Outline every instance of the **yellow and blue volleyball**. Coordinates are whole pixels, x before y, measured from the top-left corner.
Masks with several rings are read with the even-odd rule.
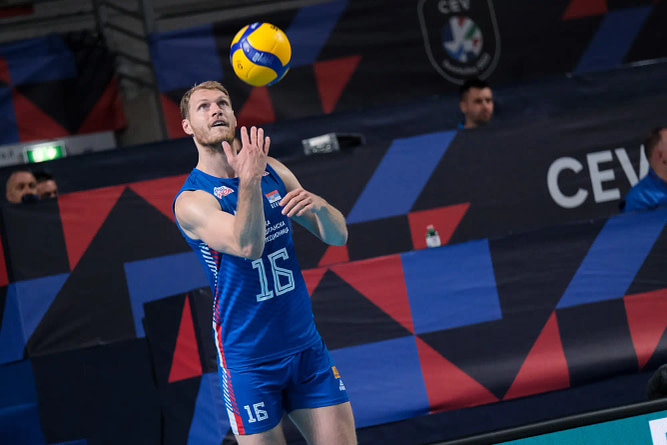
[[[267,23],[257,22],[244,27],[236,34],[231,43],[230,60],[235,74],[244,82],[254,86],[262,86],[274,84],[283,78],[289,69],[291,57],[291,45],[285,33],[277,26]]]

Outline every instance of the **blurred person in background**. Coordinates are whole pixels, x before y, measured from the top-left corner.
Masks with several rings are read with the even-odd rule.
[[[34,171],[34,175],[36,179],[36,192],[39,199],[55,198],[58,194],[58,187],[56,182],[52,174],[44,170]]]
[[[649,134],[644,143],[644,151],[649,163],[649,173],[630,189],[621,205],[621,209],[626,212],[638,210],[646,210],[667,205],[667,127],[655,127]]]
[[[649,380],[647,384],[647,396],[649,400],[654,400],[662,398],[667,398],[667,363],[659,367],[654,373]]]
[[[6,198],[9,203],[23,203],[37,201],[37,182],[33,173],[27,169],[20,169],[11,173],[6,183]]]
[[[459,103],[460,109],[464,116],[464,120],[459,126],[462,128],[469,129],[488,124],[493,115],[494,109],[493,92],[486,82],[476,78],[472,78],[465,81],[459,90],[460,101]]]

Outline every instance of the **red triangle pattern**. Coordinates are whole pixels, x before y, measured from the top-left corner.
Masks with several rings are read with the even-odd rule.
[[[174,198],[189,175],[185,174],[176,176],[160,178],[159,179],[143,181],[129,184],[129,187],[162,213],[175,222],[175,218],[173,214],[172,205]]]
[[[318,89],[324,113],[331,113],[334,109],[342,93],[361,60],[361,54],[327,61],[314,62],[313,67]]]
[[[348,249],[346,245],[342,246],[329,246],[320,260],[317,266],[324,266],[344,262],[349,262],[349,256]]]
[[[335,265],[330,269],[404,327],[414,334],[414,327],[404,277],[400,255],[391,255]]]
[[[639,369],[642,369],[647,363],[655,351],[662,336],[667,328],[667,288],[650,292],[625,296],[624,301],[631,336],[638,360]]]
[[[301,272],[303,276],[310,296],[317,287],[326,271],[329,270],[327,267],[320,267],[322,268],[308,269]]]
[[[11,81],[10,74],[6,60],[4,58],[0,57],[0,82],[4,82],[10,85]]]
[[[19,139],[22,142],[35,140],[56,138],[69,136],[69,132],[23,95],[17,91],[13,89],[13,101],[17,124]]]
[[[90,133],[121,129],[126,126],[126,121],[116,78],[115,77],[109,83],[107,87],[91,110],[86,118],[77,131],[78,134]]]
[[[560,335],[555,311],[549,318],[542,331],[536,340],[510,388],[506,394],[504,400],[516,398],[570,387],[569,371]]]
[[[183,130],[181,124],[182,120],[179,105],[174,103],[168,96],[161,94],[160,98],[166,126],[167,132],[170,138],[180,138],[188,136]]]
[[[186,295],[177,339],[173,357],[168,383],[181,380],[202,375],[202,369],[191,312],[188,295]]]
[[[419,249],[426,248],[425,234],[427,226],[432,224],[440,236],[441,244],[447,244],[471,204],[469,202],[460,204],[413,212],[408,212],[408,218],[412,239],[414,249]]]
[[[115,186],[60,195],[58,201],[63,229],[70,265],[70,270],[74,270],[78,262],[90,244],[94,237],[125,188],[125,186]]]
[[[608,10],[607,5],[607,0],[572,0],[568,6],[562,18],[563,20],[567,20],[590,16],[605,14]]]
[[[431,413],[458,409],[491,403],[499,401],[489,390],[441,355],[418,337],[416,336],[417,348]]]
[[[242,126],[259,125],[275,121],[275,114],[270,95],[267,87],[254,87],[239,113],[237,115],[237,124],[239,128]]]

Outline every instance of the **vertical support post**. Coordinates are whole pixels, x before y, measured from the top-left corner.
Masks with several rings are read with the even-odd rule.
[[[154,13],[152,5],[147,4],[151,0],[138,0],[139,4],[140,12],[143,18],[142,22],[144,31],[145,41],[148,48],[150,69],[153,80],[153,90],[155,101],[155,109],[160,123],[160,127],[163,139],[169,139],[164,113],[161,104],[161,97],[154,65],[150,56],[150,35],[156,31]]]

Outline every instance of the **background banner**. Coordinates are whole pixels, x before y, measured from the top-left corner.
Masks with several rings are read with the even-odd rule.
[[[667,360],[667,281],[663,270],[667,254],[667,209],[662,209],[552,227],[491,239],[483,239],[307,269],[304,273],[318,327],[347,386],[354,408],[356,423],[361,430],[440,414],[468,419],[440,436],[451,438],[645,400],[647,376]],[[26,276],[5,286],[0,342],[3,367],[31,362],[40,424],[47,442],[86,438],[91,444],[109,437],[103,428],[79,429],[80,409],[85,406],[87,425],[116,419],[112,438],[158,444],[159,430],[169,443],[194,443],[205,436],[218,443],[229,434],[219,392],[210,325],[211,297],[200,263],[176,231],[172,218],[154,205],[159,204],[135,185],[112,192],[119,197],[103,221],[99,219],[102,208],[88,210],[97,215],[98,233],[84,232],[85,207],[77,207],[70,196],[58,197],[66,250],[47,276]],[[494,423],[468,422],[479,416],[471,408],[483,409],[495,419]],[[139,429],[127,422],[126,403],[142,421]],[[424,440],[439,429],[431,424],[414,437]],[[34,238],[21,248],[34,251],[43,240]],[[15,219],[17,213],[4,211],[3,221]],[[65,388],[72,403],[62,406]],[[623,386],[623,391],[612,390],[614,384]],[[360,443],[377,443],[375,438]]]
[[[312,236],[298,225],[293,230],[301,267],[307,268],[403,252],[425,247],[426,226],[433,223],[443,244],[498,237],[543,227],[616,215],[624,195],[649,169],[641,149],[644,136],[659,120],[664,107],[663,95],[619,100],[593,110],[583,108],[530,119],[500,121],[476,130],[434,130],[416,135],[410,126],[393,131],[400,136],[388,139],[376,135],[364,145],[329,154],[283,157],[305,188],[324,197],[345,214],[349,229],[348,246],[335,248],[312,242]],[[176,140],[53,161],[44,166],[54,174],[63,193],[61,200],[26,209],[7,207],[16,216],[4,223],[12,279],[32,278],[40,274],[63,273],[74,260],[61,247],[37,258],[18,247],[34,239],[44,239],[55,245],[81,251],[91,239],[74,248],[68,245],[89,231],[96,233],[102,220],[119,199],[132,200],[144,196],[171,219],[171,201],[196,161],[196,149],[189,137]],[[286,126],[267,129],[278,147],[293,144],[295,138],[313,129],[309,118]],[[353,115],[330,115],[325,122],[318,123],[319,129],[347,127]],[[33,212],[55,220],[52,226],[42,226]],[[68,218],[81,220],[82,230],[68,228]],[[419,128],[437,128],[438,115],[430,114],[431,121]],[[180,234],[169,226],[165,228],[172,238],[180,239]],[[85,219],[94,217],[97,222],[86,226]],[[139,246],[145,244],[150,237],[135,242]],[[63,209],[73,213],[62,218]],[[156,230],[156,245],[162,235]],[[24,227],[34,227],[29,233]]]
[[[113,58],[106,47],[95,34],[88,30],[60,35],[54,34],[0,45],[0,145],[36,140],[51,139],[72,135],[122,129],[125,125],[125,118],[122,108]]]
[[[221,81],[229,90],[241,123],[261,124],[455,92],[465,77],[478,76],[497,86],[524,83],[541,77],[570,73],[580,75],[667,56],[661,28],[667,14],[665,3],[646,0],[630,2],[614,1],[560,0],[538,5],[529,0],[502,2],[490,0],[396,0],[388,7],[386,2],[375,0],[332,0],[250,19],[224,21],[194,28],[151,34],[151,51],[169,132],[172,137],[182,137],[178,104],[183,93],[195,83],[212,79]],[[233,73],[229,60],[229,49],[232,38],[249,20],[270,22],[284,30],[292,43],[293,57],[290,71],[282,81],[270,87],[251,87],[242,83]]]

